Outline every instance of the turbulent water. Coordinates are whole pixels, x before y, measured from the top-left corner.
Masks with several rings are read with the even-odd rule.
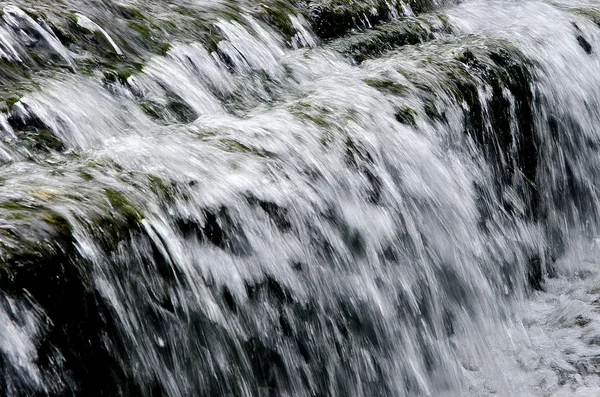
[[[593,1],[466,0],[462,2],[307,0],[178,0],[159,2],[144,0],[20,0],[0,3],[0,394],[8,396],[500,396],[600,396],[600,190],[600,5]]]

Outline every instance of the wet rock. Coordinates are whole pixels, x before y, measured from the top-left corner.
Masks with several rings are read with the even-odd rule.
[[[455,112],[453,107],[458,104],[464,127],[464,132],[478,147],[494,175],[494,184],[479,190],[484,197],[480,201],[481,226],[485,231],[487,220],[501,208],[514,222],[543,222],[544,213],[540,205],[541,197],[536,185],[539,175],[538,165],[541,141],[534,128],[534,114],[533,67],[523,54],[507,42],[492,40],[468,40],[456,44],[432,42],[416,48],[409,48],[390,55],[392,59],[416,56],[415,63],[423,69],[423,74],[413,68],[409,71],[399,66],[396,70],[406,79],[369,79],[364,82],[375,88],[391,99],[399,110],[396,115],[397,121],[417,127],[416,119],[425,118],[427,123],[449,123],[447,112]],[[535,256],[526,261],[527,277],[531,286],[536,289],[542,288],[543,280],[548,270],[542,264],[548,262],[546,258]],[[517,267],[510,265],[511,270],[505,275],[508,284],[514,284],[510,279]],[[422,107],[414,111],[407,103],[414,107],[415,99],[404,100],[416,96]],[[440,90],[448,97],[440,96]],[[372,61],[382,65],[383,61]]]
[[[63,395],[70,395],[80,388],[73,379],[88,379],[94,384],[92,373],[96,365],[107,365],[107,359],[99,331],[104,328],[98,305],[88,286],[90,279],[84,261],[78,260],[70,225],[62,216],[44,208],[24,202],[2,202],[1,206],[4,219],[0,240],[2,247],[2,272],[0,283],[3,291],[11,293],[13,298],[36,302],[46,315],[48,326],[42,334],[37,351],[37,364],[44,373],[60,373],[62,378],[57,384],[63,384],[56,392]],[[100,375],[97,379],[100,383],[105,382]]]
[[[591,54],[592,52],[592,45],[581,35],[577,35],[576,37],[577,41],[581,47],[587,54]]]
[[[536,290],[543,290],[544,273],[542,266],[542,260],[538,255],[528,260],[527,269],[527,279],[530,287]]]
[[[180,218],[175,220],[176,226],[186,238],[195,238],[200,242],[213,245],[235,255],[248,255],[250,248],[243,231],[236,223],[230,215],[229,211],[226,207],[222,207],[216,210],[212,209],[205,209],[201,211],[202,219],[196,219],[191,217],[185,218]]]
[[[436,34],[449,31],[448,23],[442,16],[432,15],[425,15],[418,18],[404,18],[400,20],[384,24],[360,33],[356,33],[336,40],[330,43],[328,47],[349,57],[357,62],[361,62],[367,59],[381,56],[386,52],[398,47],[405,45],[412,45],[432,40]]]
[[[251,194],[249,194],[247,198],[246,198],[250,205],[261,208],[270,218],[279,229],[284,232],[288,231],[292,228],[292,224],[289,217],[288,209],[277,204],[276,203],[260,199]]]
[[[14,191],[8,194],[4,191],[0,204],[0,289],[12,299],[38,312],[43,325],[36,329],[35,366],[40,375],[39,381],[22,384],[18,394],[71,396],[78,395],[121,395],[127,387],[128,381],[116,356],[111,353],[111,349],[120,349],[114,317],[94,287],[93,274],[94,264],[82,254],[74,236],[75,218],[66,203],[75,208],[74,203],[81,203],[77,193],[62,195],[53,190],[41,188],[27,192]],[[120,193],[113,189],[97,190],[92,189],[85,199],[95,204],[88,208],[90,217],[75,227],[85,227],[88,233],[98,235],[97,241],[107,257],[121,242],[142,231],[139,225],[140,215],[133,204]],[[12,395],[5,387],[5,383],[0,382],[0,391]],[[12,321],[20,322],[24,312],[19,312]],[[0,350],[0,369],[6,358]]]
[[[98,39],[105,41],[114,50],[117,55],[123,55],[122,51],[109,34],[102,28],[99,25],[92,21],[87,17],[81,14],[76,14],[77,25],[83,29],[91,33]]]
[[[74,62],[71,56],[52,30],[41,19],[37,22],[22,10],[15,6],[10,5],[3,8],[4,13],[3,18],[7,25],[13,29],[15,37],[23,46],[29,50],[29,55],[41,60],[46,60],[66,66],[72,69],[76,67]]]
[[[592,46],[589,42],[583,35],[582,31],[576,23],[572,23],[573,27],[575,28],[576,34],[576,39],[581,48],[585,51],[588,55],[592,53]]]
[[[400,16],[410,15],[412,11],[421,12],[432,9],[433,4],[426,0],[420,0],[406,3],[394,0],[390,2],[377,0],[360,1],[332,0],[312,2],[307,4],[313,29],[318,36],[324,39],[329,39],[341,36],[353,29],[364,29],[380,23],[389,21]],[[408,7],[414,7],[414,9],[406,8]]]
[[[59,263],[71,254],[74,248],[71,233],[71,226],[63,217],[51,211],[37,205],[24,202],[13,202],[9,201],[0,204],[3,211],[3,226],[0,231],[2,235],[0,242],[2,249],[2,260],[4,272],[2,278],[5,282],[18,289],[19,287],[10,283],[17,278],[21,278],[23,274],[47,270],[41,268],[40,260],[48,261],[49,266]]]

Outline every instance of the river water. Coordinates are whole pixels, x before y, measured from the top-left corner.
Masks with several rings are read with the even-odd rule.
[[[263,2],[190,0],[155,2],[146,0],[20,1],[0,3],[0,395],[14,396],[600,396],[600,240],[599,236],[600,122],[600,6],[595,1],[482,1],[444,2],[267,0]]]

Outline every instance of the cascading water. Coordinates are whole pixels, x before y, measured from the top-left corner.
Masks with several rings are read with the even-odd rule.
[[[28,1],[0,2],[0,134],[0,394],[10,396],[501,396],[600,395],[600,335],[598,249],[600,157],[600,8],[595,2],[469,1],[460,4],[424,1],[199,1]]]

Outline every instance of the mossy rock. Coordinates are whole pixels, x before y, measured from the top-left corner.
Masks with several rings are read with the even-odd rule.
[[[353,29],[364,29],[383,22],[387,22],[400,16],[405,16],[406,11],[404,2],[394,0],[390,1],[378,0],[357,1],[353,0],[328,0],[319,2],[311,1],[304,7],[308,8],[311,22],[314,30],[318,36],[324,39],[329,39],[341,36],[347,33]],[[409,3],[410,6],[415,6],[414,12],[423,12],[432,8],[431,3],[427,0],[417,0]]]
[[[389,93],[393,95],[402,95],[407,93],[409,89],[408,87],[399,84],[395,82],[390,80],[378,79],[365,79],[364,81],[366,84],[383,92]]]
[[[405,2],[395,0],[389,1],[379,0],[356,1],[352,0],[328,0],[318,2],[313,0],[300,7],[306,9],[314,30],[318,36],[324,39],[336,38],[354,30],[361,30],[402,17],[406,17],[415,13],[422,13],[433,10],[435,4],[429,0],[413,0]]]
[[[188,104],[176,95],[169,92],[164,100],[164,101],[151,100],[143,101],[140,105],[145,113],[157,121],[168,125],[180,123],[187,124],[197,119],[198,115]]]
[[[13,288],[12,282],[22,273],[42,271],[41,266],[52,266],[72,254],[74,249],[72,235],[71,226],[65,218],[53,211],[38,204],[33,204],[27,201],[16,200],[0,202],[0,216],[3,225],[0,231],[0,267],[3,271],[0,277],[0,283],[6,287]]]
[[[347,37],[341,38],[330,43],[327,47],[346,56],[357,62],[361,62],[367,59],[378,57],[390,50],[406,45],[412,45],[421,43],[432,40],[436,35],[444,33],[449,33],[450,28],[444,18],[438,15],[433,14],[416,18],[404,18],[400,20],[384,24],[360,33],[351,34]]]
[[[110,161],[95,160],[85,164],[85,158],[75,155],[66,159],[58,155],[42,169],[32,166],[38,176],[44,172],[53,177],[44,180],[60,182],[55,185],[45,186],[27,178],[28,171],[14,176],[21,182],[10,185],[0,183],[0,284],[3,293],[18,301],[30,302],[40,317],[39,337],[36,341],[36,364],[42,374],[49,374],[57,380],[56,389],[43,391],[49,395],[118,395],[127,378],[122,372],[121,363],[107,345],[107,335],[112,343],[118,343],[115,318],[96,288],[94,275],[101,264],[90,259],[78,238],[83,234],[93,240],[95,249],[101,251],[100,258],[108,260],[125,244],[131,244],[136,238],[146,238],[143,226],[143,200],[138,193],[132,193],[135,182],[114,186],[102,183],[117,175],[123,178],[132,178],[123,170],[114,168]],[[27,383],[22,390],[33,395],[39,391]],[[92,374],[99,364],[102,368],[101,373]],[[147,186],[141,177],[139,185]],[[4,391],[0,383],[0,394]]]
[[[79,18],[87,18],[74,11],[49,6],[42,2],[33,2],[30,8],[25,9],[28,14],[35,15],[35,20],[53,33],[72,57],[77,70],[68,67],[39,51],[34,48],[19,46],[22,62],[12,62],[2,59],[0,71],[0,96],[8,97],[17,95],[32,84],[28,83],[38,74],[45,77],[60,73],[81,73],[85,75],[95,75],[97,71],[107,71],[106,80],[112,80],[114,73],[119,80],[126,80],[125,75],[136,73],[149,58],[156,55],[164,55],[172,48],[170,43],[178,40],[187,41],[198,41],[209,46],[220,40],[213,26],[213,21],[204,17],[192,18],[186,17],[176,23],[153,14],[150,10],[136,9],[110,4],[97,10],[92,6],[88,13],[98,18],[90,18],[91,23],[95,24],[100,28],[92,31],[77,23]],[[99,29],[103,29],[122,52],[118,53],[113,45]]]
[[[333,119],[334,115],[332,114],[332,110],[328,108],[323,106],[314,105],[307,103],[303,102],[299,102],[290,107],[290,112],[295,115],[295,116],[309,121],[320,127],[328,129],[334,126]]]
[[[93,264],[79,254],[73,234],[73,226],[66,217],[52,208],[53,202],[62,198],[46,191],[41,190],[31,192],[32,200],[8,200],[0,203],[0,216],[3,226],[0,230],[0,283],[3,293],[9,293],[13,299],[31,302],[40,314],[43,326],[40,330],[40,338],[37,342],[36,365],[42,373],[55,373],[61,378],[50,395],[70,395],[76,393],[92,394],[99,392],[117,396],[119,387],[114,378],[120,370],[119,364],[106,348],[106,334],[115,335],[111,314],[93,287]],[[107,227],[101,231],[110,234],[114,248],[119,244],[113,230]],[[121,198],[112,196],[112,202],[121,209],[126,205]],[[106,369],[92,376],[91,371],[99,365]],[[29,384],[23,386],[23,391],[34,393]],[[118,227],[118,221],[111,217],[113,226]]]
[[[415,110],[405,105],[404,107],[396,109],[395,117],[398,122],[412,126],[416,126],[416,120],[419,114]]]
[[[571,7],[567,7],[560,5],[561,8],[565,8],[574,14],[579,16],[584,17],[590,20],[598,26],[600,27],[600,8],[585,8]]]
[[[365,81],[389,97],[391,102],[396,105],[396,119],[400,122],[418,128],[418,120],[424,118],[428,125],[446,125],[451,122],[449,112],[461,115],[462,119],[458,125],[462,125],[465,137],[474,143],[490,168],[493,184],[475,190],[482,196],[478,203],[481,219],[480,225],[484,232],[488,230],[487,222],[499,212],[506,217],[508,223],[516,221],[536,223],[544,221],[542,191],[538,190],[539,169],[542,141],[535,129],[534,96],[535,66],[528,58],[508,41],[470,37],[451,40],[435,41],[413,48],[407,48],[388,54],[386,59],[372,61],[379,75],[386,76],[387,80]],[[541,257],[528,260],[525,276],[533,288],[541,288],[543,275],[540,269]],[[393,89],[392,83],[410,86],[410,91]],[[387,78],[393,71],[399,74],[398,81]],[[507,274],[506,282],[509,286],[514,275]],[[451,146],[457,142],[447,142]]]
[[[509,43],[501,40],[483,40],[474,38],[461,40],[433,42],[417,48],[390,54],[391,59],[404,57],[412,62],[408,71],[399,66],[395,71],[405,77],[413,90],[409,95],[417,95],[423,103],[426,116],[445,123],[443,96],[440,89],[453,104],[461,104],[464,118],[465,133],[478,143],[491,163],[504,182],[509,183],[516,171],[523,174],[529,182],[536,181],[537,169],[536,135],[533,130],[533,66],[519,50]],[[366,83],[389,95],[403,97],[409,94],[398,82],[385,80],[366,80]],[[490,90],[491,98],[482,97],[482,86]],[[510,93],[514,99],[513,105],[505,93]],[[503,163],[514,160],[514,164]],[[512,135],[513,128],[518,130]],[[513,120],[518,125],[512,126]]]

